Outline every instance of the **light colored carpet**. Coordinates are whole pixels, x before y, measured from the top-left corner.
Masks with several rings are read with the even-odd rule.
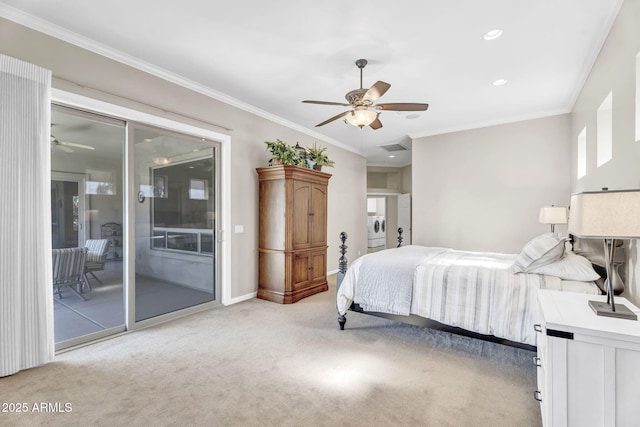
[[[349,313],[346,331],[338,331],[335,309],[335,288],[291,305],[281,305],[256,299],[198,314],[60,354],[53,363],[0,379],[0,404],[26,402],[27,413],[0,413],[0,424],[4,426],[160,426],[167,425],[192,426],[540,426],[539,404],[532,398],[536,372],[531,362],[532,352],[390,321],[357,313]],[[33,412],[43,402],[56,412]]]

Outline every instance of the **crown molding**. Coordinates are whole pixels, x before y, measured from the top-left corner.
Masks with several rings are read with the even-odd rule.
[[[420,138],[472,130],[495,126],[511,124],[529,120],[533,120],[538,119],[571,113],[571,108],[564,108],[545,112],[527,115],[515,116],[493,121],[478,122],[462,126],[434,129],[423,132],[415,133],[409,135],[412,140],[415,140]]]
[[[365,153],[337,140],[328,137],[320,133],[273,114],[223,93],[167,70],[115,49],[91,39],[7,5],[0,3],[0,17],[89,51],[157,77],[242,110],[338,147],[350,152],[366,157]]]

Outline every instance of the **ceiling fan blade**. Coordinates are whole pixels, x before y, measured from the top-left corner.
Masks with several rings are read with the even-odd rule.
[[[85,149],[90,150],[95,150],[95,147],[77,143],[67,142],[58,141],[60,145],[72,147]]]
[[[364,101],[368,101],[372,103],[383,95],[389,89],[391,85],[385,82],[381,81],[377,81],[374,85],[370,87],[364,95],[362,99]]]
[[[428,109],[429,104],[415,103],[387,103],[385,104],[378,104],[372,107],[376,109],[381,110],[408,111],[423,111]]]
[[[310,100],[304,100],[301,102],[306,103],[314,104],[325,105],[344,106],[351,106],[350,104],[335,102],[318,101]]]
[[[74,150],[70,148],[59,144],[55,144],[54,147],[63,151],[67,153],[71,153],[75,151]]]
[[[73,150],[67,147],[83,148],[82,149],[94,150],[96,149],[92,146],[76,143],[70,142],[66,142],[58,140],[54,135],[50,135],[50,141],[57,147],[67,152],[73,152]],[[64,147],[62,146],[68,146],[66,147],[62,148]]]
[[[348,112],[344,112],[330,118],[321,123],[317,124],[315,127],[319,127],[329,123],[338,119],[344,116],[349,112],[347,111]]]
[[[369,126],[374,130],[376,130],[383,127],[382,123],[381,122],[377,117]]]
[[[68,147],[63,146],[59,140],[54,136],[50,134],[50,141],[52,145],[51,146],[52,148],[56,148],[66,152],[69,153],[73,152],[74,150]]]

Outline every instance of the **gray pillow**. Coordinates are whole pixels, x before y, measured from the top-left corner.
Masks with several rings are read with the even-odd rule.
[[[565,244],[567,238],[554,233],[546,233],[536,237],[526,244],[516,258],[513,267],[513,272],[527,272],[534,269],[557,261],[563,258],[565,251]]]

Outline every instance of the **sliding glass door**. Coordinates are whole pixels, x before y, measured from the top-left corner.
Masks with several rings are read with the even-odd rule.
[[[135,318],[136,322],[215,300],[217,296],[216,275],[217,241],[216,234],[218,183],[218,147],[216,143],[155,128],[130,125],[130,140],[134,144],[135,230]]]
[[[175,312],[204,304],[219,303],[218,235],[219,165],[220,143],[65,107],[53,105],[51,135],[51,211],[52,249],[87,247],[87,255],[81,280],[70,286],[56,286],[53,294],[56,349],[62,349],[136,327],[139,321],[143,326],[176,316]],[[54,279],[58,271],[54,265]]]
[[[88,247],[89,253],[83,274],[83,282],[74,286],[79,295],[68,286],[61,286],[54,294],[54,323],[56,347],[60,349],[124,330],[125,320],[122,251],[122,233],[111,229],[121,230],[123,222],[123,155],[125,143],[125,122],[64,107],[54,106],[52,110],[51,143],[51,220],[53,249]],[[96,254],[92,249],[106,246],[106,254]],[[91,264],[91,272],[87,269]]]

